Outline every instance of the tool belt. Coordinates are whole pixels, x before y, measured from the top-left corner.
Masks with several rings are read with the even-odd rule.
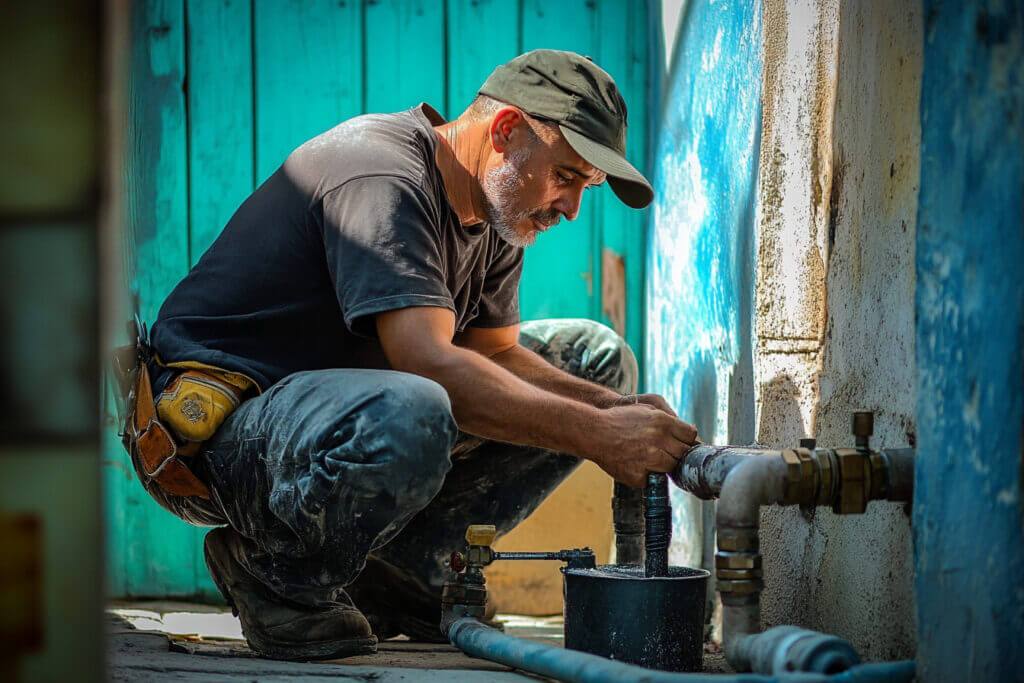
[[[114,355],[114,371],[121,387],[123,406],[121,411],[122,442],[144,476],[168,493],[180,496],[196,496],[209,500],[210,490],[186,465],[184,460],[196,454],[203,441],[211,437],[224,420],[237,408],[246,392],[256,385],[245,376],[198,363],[188,362],[167,364],[184,369],[155,400],[149,375],[148,364],[154,357],[148,342],[145,326],[136,318],[128,327],[136,343],[118,349]]]

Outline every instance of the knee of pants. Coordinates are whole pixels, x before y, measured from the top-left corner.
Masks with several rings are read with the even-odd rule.
[[[599,377],[603,376],[601,383],[623,394],[631,394],[637,391],[639,380],[638,362],[634,353],[624,338],[607,326],[593,321],[595,339],[600,340],[593,353],[596,363],[609,366],[607,372],[597,371]]]
[[[440,489],[445,476],[451,467],[450,453],[458,433],[449,398],[443,387],[434,381],[412,374],[395,372],[386,391],[376,399],[373,409],[381,431],[388,443],[388,450],[396,466],[391,468],[392,484],[396,493],[413,499],[404,501],[407,505],[419,503],[426,505]]]
[[[562,336],[584,347],[578,374],[582,377],[601,384],[609,388],[624,394],[634,394],[638,388],[639,372],[636,357],[626,341],[616,332],[604,324],[586,319],[552,321],[555,332],[549,343]]]
[[[408,468],[409,477],[437,479],[437,488],[444,476],[452,467],[451,454],[459,431],[452,413],[452,402],[442,386],[432,380],[406,373],[396,373],[397,379],[392,383],[391,390],[379,400],[384,416],[388,423],[388,435],[396,454]]]
[[[325,506],[351,507],[361,500],[374,500],[375,513],[386,516],[425,506],[439,490],[451,465],[450,452],[458,433],[447,394],[438,383],[418,376],[392,371],[376,371],[358,385],[346,376],[350,383],[344,403],[336,406],[329,401],[319,403],[314,417],[307,421],[307,433],[295,439],[293,458],[283,462],[277,487],[287,491],[297,489],[301,509],[316,512]],[[308,452],[308,461],[302,456],[294,457],[303,452]]]

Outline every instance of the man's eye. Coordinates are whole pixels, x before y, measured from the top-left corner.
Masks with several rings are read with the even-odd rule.
[[[561,173],[556,174],[561,183],[566,185],[571,183],[573,179],[571,176],[568,176]]]

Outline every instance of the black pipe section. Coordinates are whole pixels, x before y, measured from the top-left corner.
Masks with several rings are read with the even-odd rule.
[[[659,473],[650,473],[644,491],[645,545],[645,573],[647,577],[664,577],[668,575],[668,553],[672,527],[667,475]]]
[[[644,533],[643,496],[642,489],[631,487],[620,482],[615,482],[612,506],[616,555],[615,560],[616,564],[638,565],[643,564]]]
[[[902,448],[900,449],[887,449],[880,451],[880,455],[886,460],[888,477],[885,498],[890,501],[901,502],[909,502],[913,501],[914,464],[915,448]]]

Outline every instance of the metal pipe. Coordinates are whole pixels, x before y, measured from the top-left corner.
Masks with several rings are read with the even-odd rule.
[[[786,466],[781,457],[773,457],[773,452],[767,452],[764,456],[744,459],[733,467],[726,477],[720,492],[716,516],[719,534],[748,529],[757,534],[760,506],[783,502],[786,480]]]
[[[852,668],[837,676],[808,673],[780,672],[774,675],[738,674],[672,673],[652,670],[573,650],[567,650],[510,636],[486,626],[473,617],[462,617],[450,622],[447,633],[452,644],[470,656],[482,658],[545,677],[575,683],[824,683],[832,681],[844,683],[876,683],[884,680],[893,683],[908,683],[913,680],[915,670],[913,662],[868,665]]]
[[[493,560],[558,560],[562,559],[557,552],[503,552],[495,551],[493,554]]]
[[[723,626],[723,643],[728,661],[739,670],[751,670],[749,660],[738,646],[748,635],[757,634],[760,630],[759,596],[762,589],[759,544],[760,506],[782,502],[785,491],[786,466],[781,457],[765,456],[742,459],[736,464],[725,478],[718,503],[716,518],[719,551],[716,555],[716,565],[719,581],[715,584],[723,598]]]
[[[891,449],[873,453],[867,449],[871,429],[870,420],[862,413],[854,419],[854,430],[860,449],[820,450],[803,449],[786,451],[699,445],[687,452],[671,476],[675,484],[701,498],[719,498],[717,509],[718,552],[716,558],[717,588],[722,596],[724,647],[729,663],[739,671],[777,672],[771,662],[788,661],[792,667],[829,674],[858,662],[852,647],[841,638],[793,627],[779,627],[760,634],[759,596],[762,589],[759,523],[761,505],[779,504],[830,504],[838,512],[863,512],[868,500],[908,501],[912,498],[914,449]]]
[[[729,472],[742,461],[768,454],[777,454],[781,452],[751,447],[719,446],[701,444],[690,449],[680,461],[679,465],[669,475],[676,485],[701,499],[710,500],[718,497],[725,479]]]
[[[645,550],[645,576],[650,577],[664,577],[668,575],[668,552],[671,539],[672,525],[667,476],[663,474],[648,474],[647,484],[644,490]]]
[[[887,465],[886,469],[888,482],[885,498],[890,501],[903,502],[911,502],[913,498],[914,466],[915,448],[904,448],[900,449],[885,449],[878,453],[884,459]]]
[[[643,539],[644,529],[642,490],[638,488],[633,488],[620,482],[615,482],[612,503],[613,521],[615,536],[615,564],[638,565],[643,563],[644,559]]]

